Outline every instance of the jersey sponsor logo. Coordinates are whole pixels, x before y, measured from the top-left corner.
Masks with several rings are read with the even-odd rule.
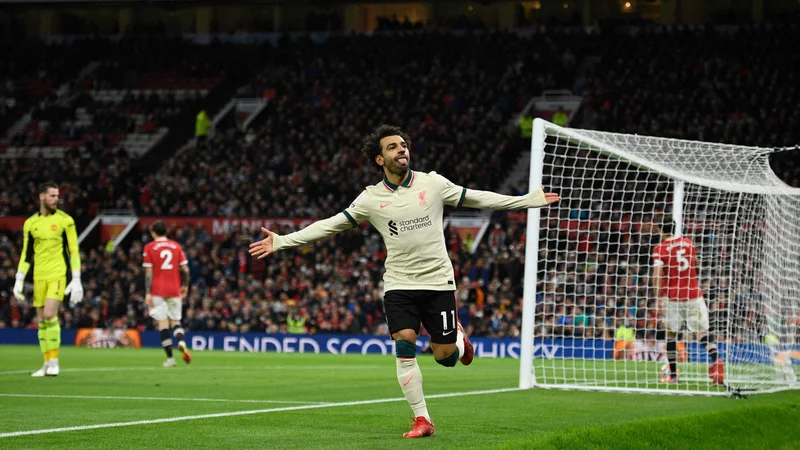
[[[397,225],[400,232],[409,231],[425,228],[429,227],[433,225],[432,221],[429,215],[425,215],[414,219],[406,220],[399,221]]]
[[[388,225],[391,236],[395,236],[402,232],[406,232],[429,227],[433,225],[432,221],[429,215],[416,218],[415,219],[403,220],[396,222],[393,220],[389,220]]]

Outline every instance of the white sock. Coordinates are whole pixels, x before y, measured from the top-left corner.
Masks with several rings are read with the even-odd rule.
[[[179,346],[182,346],[188,349],[184,340],[180,340],[182,341],[179,341]]]
[[[51,366],[58,366],[58,358],[54,358],[48,361]]]
[[[459,352],[459,358],[463,357],[465,352],[464,347],[464,334],[460,328],[457,331],[457,335],[456,346]]]
[[[406,399],[411,407],[415,418],[423,416],[430,422],[431,420],[427,410],[426,404],[422,388],[422,383],[423,379],[416,358],[396,358],[396,364],[398,381]]]

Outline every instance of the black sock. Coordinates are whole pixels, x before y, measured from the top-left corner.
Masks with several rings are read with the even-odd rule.
[[[670,367],[671,376],[677,376],[677,343],[675,340],[669,339],[666,345],[666,352]]]
[[[162,346],[166,353],[168,358],[173,358],[172,347],[172,340],[170,336],[170,331],[167,329],[160,330],[160,334]]]
[[[718,352],[715,344],[708,344],[709,339],[708,336],[704,336],[700,341],[701,345],[705,348],[710,357],[711,363],[716,363],[718,359]]]
[[[173,333],[175,337],[178,342],[184,341],[184,331],[181,325],[175,325],[173,328]]]

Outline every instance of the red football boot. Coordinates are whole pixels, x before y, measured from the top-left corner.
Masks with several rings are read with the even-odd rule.
[[[709,366],[709,376],[712,381],[714,385],[724,385],[724,364],[721,358],[717,360],[717,361]]]
[[[456,325],[463,335],[464,351],[464,355],[461,356],[460,361],[463,365],[467,366],[473,361],[474,353],[474,349],[468,337],[464,331],[459,321]]]
[[[416,418],[414,422],[410,431],[403,434],[403,438],[419,438],[429,436],[433,436],[435,432],[434,427],[425,417],[421,416]]]
[[[181,354],[182,354],[182,358],[186,364],[192,363],[191,362],[192,358],[190,353],[187,348],[183,345],[179,344],[178,348]]]

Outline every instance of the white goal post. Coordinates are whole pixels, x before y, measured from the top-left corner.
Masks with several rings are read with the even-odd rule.
[[[633,392],[717,395],[769,392],[795,388],[800,354],[800,190],[786,185],[771,170],[769,159],[772,149],[564,128],[535,118],[531,148],[530,185],[560,193],[562,200],[550,208],[528,210],[520,360],[520,388],[532,387]],[[694,334],[685,329],[678,339],[678,383],[662,383],[666,344],[651,284],[653,247],[661,240],[660,227],[666,222],[674,223],[675,235],[689,238],[696,248],[698,277],[709,317],[709,343],[716,343],[724,366],[725,385],[715,385],[708,374],[709,356]]]

